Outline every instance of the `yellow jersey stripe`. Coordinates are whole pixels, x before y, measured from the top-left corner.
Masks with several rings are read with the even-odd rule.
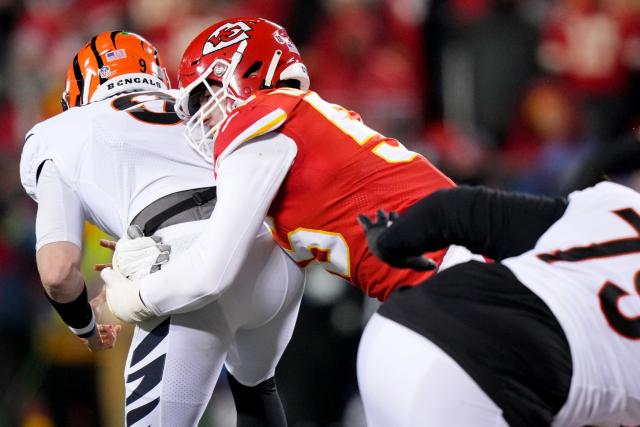
[[[283,112],[275,118],[270,121],[266,124],[259,128],[247,137],[243,139],[242,143],[250,140],[255,137],[263,134],[268,132],[273,129],[277,128],[282,122],[286,120],[287,116],[286,112]]]

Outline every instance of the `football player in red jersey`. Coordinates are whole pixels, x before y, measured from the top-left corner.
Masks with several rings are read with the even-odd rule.
[[[409,260],[405,267],[415,267],[423,271],[392,267],[380,261],[369,250],[356,218],[359,212],[374,212],[378,208],[402,212],[417,201],[437,190],[454,186],[453,182],[418,153],[407,150],[402,144],[367,127],[356,113],[326,101],[309,89],[309,77],[298,51],[282,27],[262,18],[233,18],[212,25],[195,38],[184,53],[179,70],[179,84],[182,90],[175,109],[187,123],[187,138],[196,149],[213,162],[218,185],[217,205],[206,229],[182,257],[177,257],[158,272],[133,283],[111,270],[104,270],[103,276],[108,285],[107,298],[114,313],[124,321],[139,321],[141,316],[168,314],[200,306],[219,297],[226,289],[242,264],[250,241],[266,219],[277,243],[303,266],[315,259],[328,271],[341,277],[363,290],[368,295],[384,301],[398,286],[419,284],[432,275],[437,268],[458,258],[468,259],[469,253],[461,248],[442,250],[427,254],[434,264],[421,257]],[[192,279],[169,296],[161,297],[152,291],[188,274]]]

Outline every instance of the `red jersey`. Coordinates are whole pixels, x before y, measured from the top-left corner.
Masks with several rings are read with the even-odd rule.
[[[454,186],[453,182],[419,154],[409,151],[394,139],[385,137],[364,125],[357,114],[323,100],[315,92],[290,89],[278,89],[261,92],[233,112],[222,125],[214,145],[216,165],[227,155],[248,140],[275,130],[293,140],[297,146],[297,155],[269,210],[268,219],[275,241],[303,266],[315,259],[328,271],[341,277],[360,288],[368,295],[384,301],[395,288],[404,285],[415,285],[427,279],[434,272],[419,272],[408,269],[396,269],[382,262],[369,251],[364,233],[357,220],[357,214],[363,213],[373,216],[378,209],[401,212],[434,191]],[[446,250],[426,254],[440,265]]]

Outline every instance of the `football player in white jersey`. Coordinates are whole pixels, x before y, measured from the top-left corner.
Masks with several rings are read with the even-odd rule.
[[[173,109],[175,98],[155,47],[136,34],[114,31],[97,35],[78,52],[69,69],[63,100],[63,113],[35,125],[27,134],[20,165],[21,179],[26,192],[38,202],[36,259],[46,296],[74,334],[84,338],[89,348],[97,351],[112,346],[118,331],[117,327],[97,324],[79,268],[84,220],[90,221],[112,236],[124,236],[128,228],[161,237],[176,254],[190,245],[213,210],[216,198],[212,165],[182,141],[184,128]],[[217,301],[188,313],[177,311],[169,317],[152,318],[137,325],[126,365],[126,426],[196,426],[207,405],[224,363],[238,409],[238,425],[282,426],[287,424],[273,379],[276,366],[292,334],[303,288],[304,274],[274,243],[266,230],[256,237],[249,255],[232,286]],[[114,259],[114,266],[129,278],[141,277],[167,261],[168,249],[148,237],[129,241],[130,245]],[[200,267],[194,262],[193,272]],[[171,293],[171,288],[158,291]]]
[[[369,427],[422,425],[455,426],[615,426],[640,424],[640,218],[640,194],[622,185],[607,182],[570,194],[568,199],[555,199],[464,187],[439,191],[417,203],[400,217],[379,212],[376,224],[363,215],[360,219],[373,253],[392,265],[453,243],[494,258],[496,263],[469,262],[452,267],[419,286],[396,291],[380,308],[365,329],[358,352],[358,378]]]

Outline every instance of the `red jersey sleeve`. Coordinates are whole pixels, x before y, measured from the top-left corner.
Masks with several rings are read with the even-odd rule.
[[[262,91],[252,97],[243,105],[235,109],[223,122],[214,144],[214,156],[216,168],[220,161],[244,143],[254,138],[275,130],[282,126],[300,101],[306,92],[290,89],[277,89],[269,91]]]

